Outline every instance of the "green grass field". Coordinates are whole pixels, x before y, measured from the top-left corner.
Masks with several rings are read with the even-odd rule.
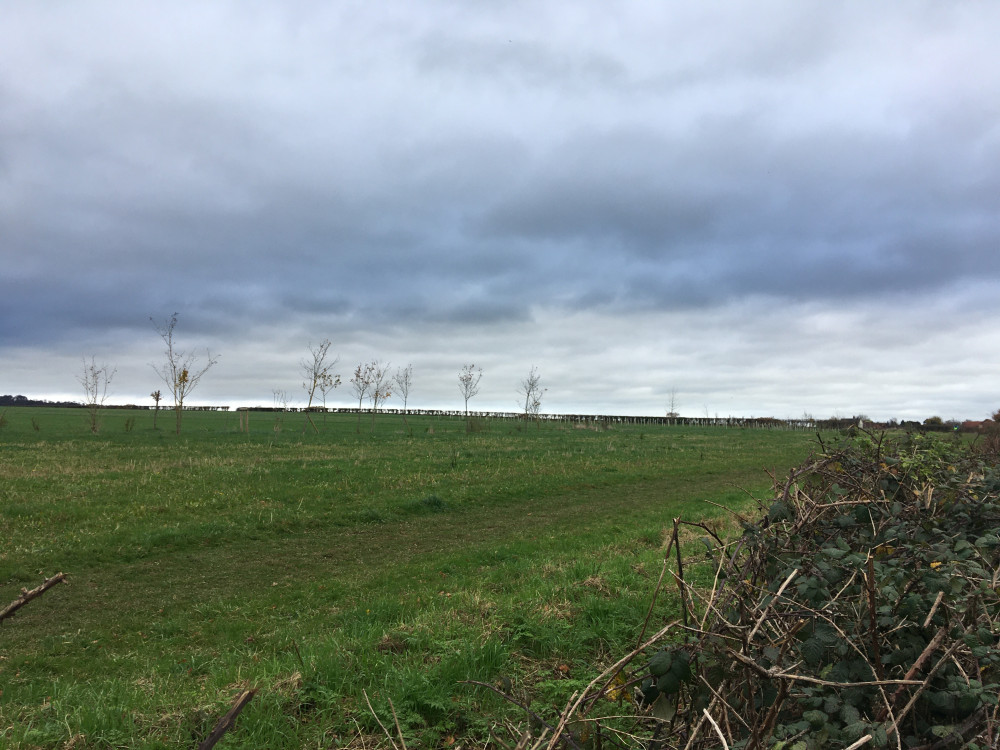
[[[480,746],[503,721],[523,722],[523,712],[467,679],[496,684],[548,715],[561,708],[573,690],[635,645],[662,562],[664,531],[678,515],[690,521],[723,513],[710,502],[738,508],[771,488],[764,468],[784,472],[814,449],[813,434],[675,427],[581,428],[562,423],[481,422],[469,433],[462,419],[410,417],[408,433],[400,417],[380,415],[375,424],[345,415],[315,416],[320,433],[303,432],[304,415],[255,413],[245,434],[235,413],[185,413],[182,435],[173,435],[172,413],[161,413],[156,431],[151,411],[108,411],[99,434],[91,435],[85,411],[12,407],[0,428],[0,607],[60,570],[69,578],[0,624],[0,748],[121,748],[194,747],[244,687],[259,691],[218,748],[377,747],[382,733],[366,702],[391,727],[390,699],[410,747]],[[661,624],[677,614],[670,596],[659,599],[654,619]]]

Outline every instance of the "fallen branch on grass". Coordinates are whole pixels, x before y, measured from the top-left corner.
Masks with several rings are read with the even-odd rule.
[[[13,616],[16,611],[33,599],[38,597],[57,584],[66,580],[66,575],[61,572],[46,580],[39,586],[32,590],[22,589],[20,596],[0,611],[0,622],[9,617]]]
[[[234,701],[229,711],[220,719],[211,733],[198,747],[198,750],[210,750],[232,726],[240,713],[256,694],[256,689],[248,689],[239,694]]]

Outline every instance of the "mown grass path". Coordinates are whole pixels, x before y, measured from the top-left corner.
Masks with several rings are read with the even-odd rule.
[[[513,505],[501,513],[489,505],[383,523],[334,530],[309,530],[285,536],[248,542],[239,540],[159,555],[153,559],[77,572],[74,579],[86,578],[86,590],[61,597],[67,605],[60,619],[62,626],[89,626],[93,614],[77,613],[76,606],[98,613],[120,612],[144,601],[150,613],[173,601],[192,603],[209,599],[266,595],[275,584],[299,586],[322,581],[349,581],[357,588],[374,578],[390,576],[396,571],[513,546],[522,550],[534,546],[539,556],[615,537],[614,530],[634,529],[644,521],[656,528],[670,523],[671,509],[688,508],[688,519],[717,514],[711,507],[698,508],[698,501],[734,490],[728,482],[708,485],[695,479],[664,479],[608,488],[590,488]]]

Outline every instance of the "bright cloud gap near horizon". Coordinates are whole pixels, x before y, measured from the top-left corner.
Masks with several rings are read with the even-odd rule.
[[[0,13],[0,393],[79,401],[79,363],[90,355],[117,367],[112,401],[147,403],[162,348],[151,323],[177,312],[180,345],[221,356],[190,402],[268,406],[276,389],[303,400],[299,367],[309,345],[330,337],[342,378],[370,358],[414,367],[414,408],[458,408],[458,370],[473,361],[485,371],[475,409],[516,410],[517,384],[537,365],[546,388],[542,412],[663,415],[673,392],[683,415],[981,419],[1000,407],[1000,211],[1000,61],[994,53],[1000,7],[973,2],[826,6],[771,0],[749,6],[732,0],[677,6],[561,2],[477,7],[442,1],[385,4],[300,2],[279,6],[87,0],[55,11],[27,2],[8,3]],[[351,405],[343,386],[330,402]]]

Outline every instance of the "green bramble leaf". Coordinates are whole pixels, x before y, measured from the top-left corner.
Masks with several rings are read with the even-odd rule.
[[[650,660],[648,668],[650,673],[655,677],[661,677],[670,671],[673,661],[673,655],[669,652],[665,650],[661,650],[654,655]]]

